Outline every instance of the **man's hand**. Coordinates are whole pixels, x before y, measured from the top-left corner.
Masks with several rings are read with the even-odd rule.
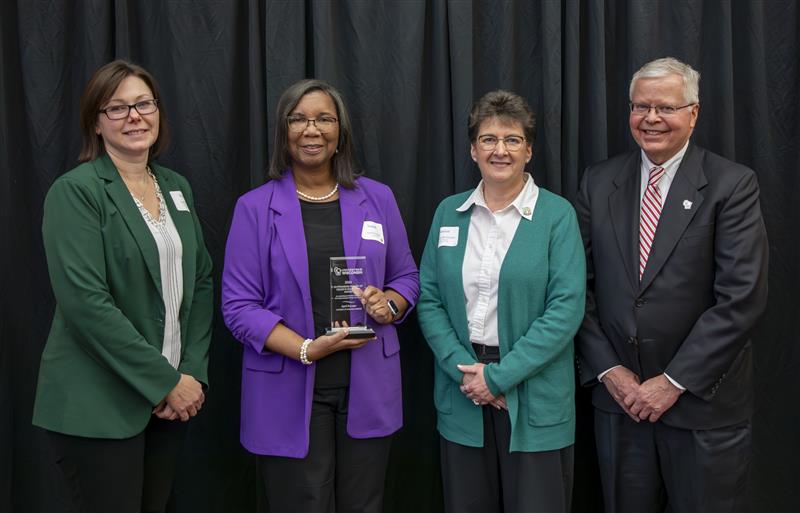
[[[640,384],[638,376],[624,366],[618,366],[607,372],[603,377],[602,382],[606,387],[611,396],[619,405],[634,421],[639,422],[640,418],[631,411],[625,401],[627,397],[632,396],[638,389]]]
[[[673,385],[663,373],[650,379],[641,384],[638,389],[627,396],[624,401],[628,408],[631,414],[636,415],[638,419],[655,422],[668,410],[673,406],[683,391]]]

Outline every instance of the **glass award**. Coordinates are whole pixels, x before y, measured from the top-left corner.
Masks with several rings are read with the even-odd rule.
[[[367,312],[361,302],[360,293],[367,287],[366,276],[366,270],[367,260],[365,256],[355,256],[351,257],[330,257],[330,328],[326,331],[326,335],[330,335],[345,329],[341,323],[347,322],[349,333],[346,338],[374,338],[375,331],[367,326]]]

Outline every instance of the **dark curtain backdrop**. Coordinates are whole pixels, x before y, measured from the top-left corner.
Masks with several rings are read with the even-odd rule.
[[[800,367],[798,289],[799,174],[799,12],[797,0],[713,0],[369,1],[3,0],[0,4],[0,202],[2,241],[0,348],[0,511],[61,511],[64,496],[41,431],[30,424],[38,366],[53,310],[40,233],[43,197],[55,178],[75,165],[79,149],[78,98],[92,70],[119,56],[144,64],[162,83],[162,101],[175,137],[162,162],[184,174],[191,182],[218,284],[227,229],[236,197],[264,182],[278,97],[287,85],[305,76],[326,79],[342,89],[352,116],[358,153],[365,174],[392,186],[404,217],[415,257],[419,258],[435,207],[443,197],[476,185],[479,175],[468,154],[466,119],[471,103],[488,90],[505,87],[526,96],[539,116],[532,171],[539,185],[573,199],[583,167],[634,146],[627,128],[628,81],[631,74],[649,59],[672,55],[701,70],[701,114],[694,141],[757,170],[771,247],[769,307],[754,335],[757,395],[751,487],[754,511],[799,511],[797,423]],[[203,412],[191,422],[171,510],[176,511],[256,511],[261,503],[253,458],[238,445],[241,348],[216,317],[210,364],[211,389]],[[405,425],[395,439],[387,484],[386,511],[441,511],[438,446],[432,402],[432,357],[412,316],[402,330]],[[602,511],[586,391],[578,393],[579,418],[574,511]]]

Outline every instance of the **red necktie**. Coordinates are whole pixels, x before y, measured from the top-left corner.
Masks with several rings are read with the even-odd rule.
[[[651,168],[647,187],[641,205],[639,240],[639,278],[642,278],[651,249],[662,208],[662,200],[660,191],[658,187],[658,183],[663,176],[665,171],[664,168],[656,166]]]

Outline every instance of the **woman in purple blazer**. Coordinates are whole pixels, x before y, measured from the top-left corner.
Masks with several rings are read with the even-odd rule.
[[[222,284],[222,307],[225,323],[243,346],[241,443],[257,456],[271,511],[380,511],[391,435],[402,426],[399,343],[395,327],[415,304],[419,293],[418,271],[409,249],[406,232],[391,190],[383,184],[357,175],[349,118],[339,91],[319,80],[303,80],[287,88],[278,103],[274,147],[268,183],[242,196],[237,203],[227,243]],[[329,257],[366,256],[366,286],[361,298],[376,336],[371,339],[345,339],[346,330],[334,335],[323,334],[330,325]]]

